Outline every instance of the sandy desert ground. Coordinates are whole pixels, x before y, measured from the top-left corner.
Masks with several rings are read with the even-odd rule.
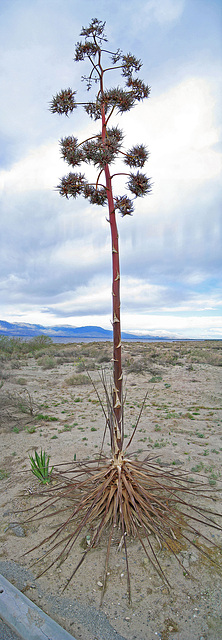
[[[185,546],[180,555],[182,568],[167,550],[160,549],[158,557],[167,573],[172,588],[169,592],[146,558],[138,540],[129,541],[132,605],[128,604],[126,592],[126,569],[123,549],[112,548],[109,566],[109,578],[102,607],[100,607],[101,588],[106,547],[105,540],[88,554],[87,559],[63,594],[61,590],[85,547],[87,531],[78,540],[67,561],[60,567],[54,566],[40,578],[36,578],[38,571],[30,562],[40,555],[38,550],[23,558],[24,552],[32,548],[52,531],[53,519],[26,523],[20,511],[37,503],[33,493],[40,485],[31,472],[29,456],[42,449],[49,455],[51,465],[68,461],[89,459],[98,456],[104,427],[104,416],[96,394],[87,376],[88,369],[102,397],[103,392],[100,374],[102,368],[106,370],[108,377],[112,369],[112,343],[48,344],[36,342],[25,351],[16,342],[6,340],[0,343],[0,404],[1,412],[0,497],[0,533],[1,545],[0,572],[79,640],[222,640],[221,592],[222,580],[214,565],[205,560],[194,547]],[[148,394],[131,450],[134,458],[140,459],[149,453],[155,456],[160,465],[167,464],[176,469],[187,469],[195,479],[199,473],[213,491],[221,488],[222,420],[222,341],[217,341],[188,342],[123,343],[123,366],[127,393],[125,403],[125,424],[126,438],[131,435],[147,389]],[[221,532],[208,529],[208,535],[211,540],[221,546]],[[213,508],[221,511],[220,492],[216,492]],[[108,433],[103,447],[105,455],[110,454]],[[219,562],[219,551],[214,547],[212,558]],[[187,576],[188,569],[193,577]]]

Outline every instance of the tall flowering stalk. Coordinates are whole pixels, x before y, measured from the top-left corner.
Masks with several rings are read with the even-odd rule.
[[[122,149],[123,133],[116,127],[110,128],[110,118],[114,112],[123,113],[129,111],[136,102],[148,97],[150,88],[134,75],[141,69],[141,62],[131,54],[123,55],[120,50],[113,54],[104,48],[104,23],[95,19],[80,33],[84,40],[76,45],[75,61],[88,59],[92,69],[86,79],[88,90],[95,81],[99,87],[94,102],[81,103],[90,117],[101,122],[100,133],[81,143],[73,136],[61,140],[62,157],[74,168],[84,162],[92,162],[98,171],[94,184],[88,182],[84,174],[72,172],[62,179],[58,188],[61,195],[66,197],[82,195],[93,204],[108,206],[112,245],[113,313],[113,392],[110,400],[105,384],[107,400],[107,413],[103,407],[110,433],[112,458],[104,457],[83,462],[63,463],[52,471],[57,481],[50,490],[42,489],[43,501],[33,508],[36,512],[27,519],[58,517],[58,523],[50,534],[29,552],[44,547],[43,555],[35,561],[43,565],[39,575],[43,574],[57,562],[61,565],[68,557],[83,531],[87,531],[87,547],[74,568],[64,588],[66,588],[81,566],[90,550],[98,544],[105,530],[109,529],[104,569],[102,598],[106,589],[111,546],[113,542],[124,548],[125,553],[128,597],[131,601],[130,573],[127,540],[131,536],[137,537],[148,560],[164,583],[169,587],[168,578],[160,563],[158,549],[163,547],[174,556],[183,571],[183,565],[180,556],[184,544],[188,544],[210,561],[214,562],[206,547],[206,541],[216,549],[216,543],[205,534],[206,527],[221,532],[222,528],[218,521],[219,514],[209,507],[209,501],[215,498],[213,490],[201,482],[190,482],[187,473],[159,465],[149,453],[143,460],[133,460],[128,453],[128,449],[136,432],[146,397],[131,435],[123,448],[123,413],[120,312],[120,279],[118,234],[116,222],[116,210],[123,216],[132,214],[134,198],[146,195],[151,187],[149,179],[140,171],[147,159],[148,153],[144,145],[137,145],[126,151]],[[110,169],[118,155],[130,169],[138,169],[127,174],[127,187],[131,194],[131,199],[127,195],[113,196],[113,181],[115,174]],[[52,112],[69,114],[76,108],[75,93],[70,88],[53,97],[51,105]],[[125,88],[104,89],[104,74],[116,68],[120,69],[125,82]],[[111,67],[103,68],[102,57],[111,56]],[[46,556],[49,560],[45,567]]]
[[[113,53],[105,48],[106,38],[104,32],[105,24],[97,19],[93,19],[88,27],[81,30],[82,41],[77,43],[75,50],[75,62],[88,60],[90,67],[89,76],[83,78],[87,84],[87,89],[90,90],[94,84],[98,84],[98,90],[93,102],[76,103],[75,94],[70,88],[62,91],[53,98],[50,107],[52,112],[67,115],[72,112],[80,103],[89,116],[96,121],[100,119],[101,127],[100,133],[80,143],[77,138],[71,136],[61,140],[62,157],[73,167],[77,166],[83,163],[92,163],[98,172],[94,183],[89,183],[83,173],[70,173],[62,179],[58,189],[62,196],[75,198],[80,195],[89,200],[91,204],[104,205],[108,206],[112,248],[112,295],[113,353],[113,388],[112,409],[113,427],[111,435],[111,444],[113,456],[118,459],[123,447],[123,406],[122,383],[121,344],[120,300],[120,274],[118,233],[116,219],[116,211],[120,212],[122,216],[131,215],[134,209],[133,200],[150,192],[151,188],[150,180],[140,171],[148,158],[148,151],[143,144],[137,145],[126,151],[122,149],[123,133],[118,127],[110,127],[110,119],[114,113],[122,114],[133,108],[135,103],[149,97],[150,89],[136,76],[143,63],[130,53],[125,55],[119,50]],[[124,80],[125,86],[108,89],[104,87],[104,75],[118,68]],[[126,187],[131,192],[131,199],[127,195],[113,196],[113,180],[115,176],[123,174],[128,179]],[[111,173],[111,166],[116,160],[119,156],[129,168],[137,168],[138,172]],[[111,58],[111,66],[104,67],[102,59]]]

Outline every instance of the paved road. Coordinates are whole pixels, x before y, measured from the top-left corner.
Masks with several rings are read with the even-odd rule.
[[[21,640],[21,636],[19,636],[6,625],[0,618],[0,640]]]

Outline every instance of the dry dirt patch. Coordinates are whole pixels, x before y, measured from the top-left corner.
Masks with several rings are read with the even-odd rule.
[[[108,375],[111,370],[111,345],[107,343],[93,343],[85,345],[49,345],[42,353],[12,354],[2,359],[0,399],[1,411],[1,460],[0,464],[1,512],[0,528],[2,568],[15,566],[24,571],[28,571],[30,559],[21,557],[23,552],[29,549],[48,534],[51,524],[47,521],[25,525],[19,530],[12,526],[19,518],[12,513],[33,504],[32,490],[38,485],[30,471],[29,456],[36,450],[45,449],[52,465],[66,460],[91,458],[98,455],[104,428],[104,417],[95,391],[86,378],[88,369],[102,396],[100,369],[105,367]],[[24,587],[28,596],[50,613],[78,639],[89,640],[111,638],[111,628],[128,640],[153,640],[157,638],[177,640],[216,640],[222,637],[220,602],[221,590],[221,577],[194,550],[185,548],[181,559],[185,571],[180,570],[173,557],[164,550],[159,550],[159,558],[167,572],[173,587],[169,594],[144,557],[140,544],[136,541],[130,542],[130,564],[133,604],[129,608],[126,595],[126,575],[124,553],[113,548],[110,561],[110,576],[101,613],[99,608],[105,551],[105,541],[90,553],[85,564],[62,597],[61,590],[77,558],[84,548],[85,541],[83,537],[64,566],[52,569],[36,582],[36,568]],[[213,489],[221,487],[222,420],[222,379],[221,342],[213,341],[192,343],[125,343],[122,351],[127,391],[125,403],[125,435],[130,436],[148,388],[149,392],[131,450],[135,458],[142,458],[148,451],[162,463],[170,463],[179,469],[188,469],[194,477],[196,473],[202,474]],[[107,434],[104,451],[109,456],[109,438]],[[211,532],[217,542],[221,542],[217,533]],[[194,579],[186,577],[188,567]],[[110,626],[107,637],[105,626],[109,622]],[[81,609],[86,612],[81,620]],[[77,608],[73,614],[74,603]]]

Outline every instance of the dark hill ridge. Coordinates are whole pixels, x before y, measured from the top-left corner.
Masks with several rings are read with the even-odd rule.
[[[20,323],[11,323],[0,320],[0,336],[17,337],[29,338],[41,335],[45,335],[52,338],[71,338],[80,339],[82,338],[104,340],[112,340],[112,330],[106,330],[100,327],[96,326],[73,327],[68,325],[64,326],[59,326],[47,327],[38,324]],[[128,333],[122,331],[122,340],[166,340],[170,338],[164,337],[145,335],[141,336]]]

